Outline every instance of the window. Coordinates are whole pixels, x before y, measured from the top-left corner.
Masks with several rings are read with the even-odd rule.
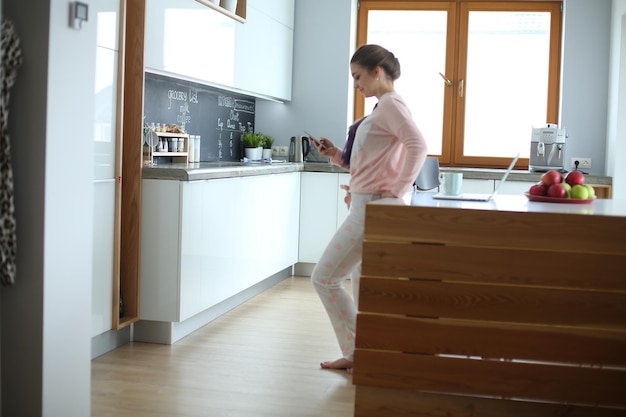
[[[358,44],[377,43],[391,51],[400,59],[402,75],[395,85],[396,89],[406,100],[418,125],[427,139],[430,154],[438,156],[443,166],[506,167],[515,153],[520,152],[519,168],[527,168],[530,149],[531,128],[558,122],[561,21],[561,1],[472,1],[462,0],[444,1],[360,0],[357,40]],[[377,98],[365,99],[357,93],[355,103],[355,118],[370,113]]]

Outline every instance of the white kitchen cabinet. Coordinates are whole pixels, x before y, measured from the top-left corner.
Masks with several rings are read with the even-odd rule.
[[[146,13],[145,66],[148,71],[164,72],[168,75],[189,78],[215,86],[257,96],[285,100],[291,100],[294,20],[294,0],[247,0],[245,23],[240,23],[225,15],[194,1],[182,2],[178,0],[148,0]]]
[[[173,76],[178,75],[209,81],[216,84],[233,85],[234,75],[235,26],[241,24],[226,16],[195,1],[163,0],[148,0],[146,5],[145,58],[144,64],[146,68],[169,73]]]
[[[118,79],[120,1],[107,0],[93,3],[92,10],[97,26],[96,48],[95,101],[93,148],[93,190],[94,194],[93,235],[92,316],[91,336],[94,337],[118,327],[120,321],[118,308],[114,309],[113,291],[120,286],[113,284],[119,277],[118,267],[115,262],[119,245],[116,241],[116,218],[119,214],[119,203],[116,199],[120,184],[115,180],[119,175],[116,168],[118,149],[116,124],[117,120],[116,110],[118,101],[117,91]],[[129,299],[129,305],[135,302]]]
[[[265,14],[270,18],[291,29],[294,29],[295,7],[295,0],[247,0],[248,10],[255,9]]]
[[[345,191],[340,189],[340,184],[349,184],[349,173],[303,172],[301,180],[300,211],[299,262],[308,263],[317,263],[326,246],[347,215],[348,210],[344,202]]]
[[[288,1],[284,0],[275,2],[285,4],[285,10],[292,10],[290,14],[281,13],[276,16],[288,22],[283,23],[267,12],[276,11],[275,7],[269,7],[264,3],[273,3],[266,0],[248,0],[247,18],[246,23],[235,27],[235,44],[234,87],[260,95],[284,100],[291,101],[293,49],[293,0]]]
[[[161,322],[181,322],[241,292],[296,263],[297,257],[299,210],[298,192],[300,187],[300,173],[289,173],[186,182],[159,180],[144,180],[142,192],[142,257],[140,319]]]

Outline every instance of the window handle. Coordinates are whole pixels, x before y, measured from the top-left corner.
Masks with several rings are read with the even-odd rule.
[[[452,84],[451,80],[446,77],[443,73],[439,72],[439,75],[443,78],[445,82],[448,87],[452,86]]]
[[[460,80],[459,83],[459,97],[463,97],[464,93],[464,80]]]

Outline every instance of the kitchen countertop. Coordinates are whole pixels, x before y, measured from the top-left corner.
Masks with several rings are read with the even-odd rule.
[[[505,171],[504,169],[470,168],[454,168],[440,167],[441,172],[462,172],[464,179],[470,179],[497,180],[501,179]],[[506,181],[539,182],[543,173],[535,172],[531,172],[527,170],[513,170]],[[585,175],[586,183],[602,185],[612,185],[612,177],[599,175]]]
[[[570,214],[626,217],[626,200],[598,199],[586,204],[541,202],[532,202],[522,195],[496,195],[491,201],[485,202],[444,200],[433,199],[431,193],[413,193],[405,199],[382,199],[368,204],[412,206],[478,210],[497,211],[502,211]]]
[[[183,164],[163,164],[152,167],[148,166],[144,166],[142,172],[143,179],[153,179],[168,180],[189,181],[260,175],[275,174],[293,172],[334,172],[338,173],[347,171],[339,167],[326,163],[299,163],[293,162],[249,163],[230,161],[224,161],[220,162],[206,162]]]
[[[213,179],[294,172],[319,172],[342,173],[348,172],[337,166],[327,163],[309,162],[301,163],[278,161],[270,163],[249,163],[228,161],[220,162],[206,162],[183,164],[163,164],[152,167],[144,166],[142,173],[144,179],[153,179],[187,181]],[[459,168],[440,167],[442,172],[462,172],[465,179],[495,180],[501,179],[505,169]],[[536,182],[540,180],[542,173],[531,172],[527,170],[513,170],[506,181]],[[608,176],[596,175],[586,175],[586,182],[590,184],[607,185],[612,185],[612,178]]]

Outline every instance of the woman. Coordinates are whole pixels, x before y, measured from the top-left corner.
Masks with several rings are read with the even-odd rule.
[[[370,115],[359,120],[349,128],[347,143],[342,151],[326,138],[313,142],[320,154],[331,157],[331,162],[350,170],[351,176],[346,198],[350,213],[331,240],[313,271],[311,280],[328,313],[342,351],[342,357],[336,360],[321,363],[322,368],[352,370],[353,361],[358,293],[361,268],[365,205],[369,202],[383,198],[401,198],[410,190],[424,162],[427,152],[425,140],[415,123],[405,102],[394,89],[394,81],[400,77],[400,65],[394,54],[379,45],[362,45],[354,54],[350,62],[350,67],[355,87],[366,97],[377,97],[378,103]],[[349,276],[352,280],[353,300],[342,284]]]

